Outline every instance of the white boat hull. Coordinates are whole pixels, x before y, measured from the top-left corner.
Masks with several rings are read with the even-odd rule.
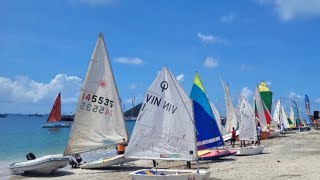
[[[104,168],[109,167],[114,165],[123,164],[127,162],[133,161],[136,159],[129,159],[125,158],[123,154],[122,155],[118,155],[113,157],[101,160],[92,162],[90,163],[86,163],[80,166],[80,168],[87,169],[93,169]]]
[[[205,170],[199,170],[199,174],[196,170],[179,170],[159,169],[142,169],[133,172],[129,174],[131,180],[156,180],[160,179],[181,180],[189,180],[187,179],[196,180],[208,180],[211,173]]]
[[[229,134],[223,135],[223,139],[225,142],[231,140],[232,133],[227,133]],[[236,136],[240,135],[239,134],[239,130],[236,131]]]
[[[54,123],[47,123],[42,125],[42,128],[70,128],[72,126],[72,122],[56,122]]]
[[[280,130],[276,130],[274,131],[270,131],[270,135],[269,138],[271,138],[278,137],[280,134]]]
[[[238,148],[228,148],[231,150],[235,150],[237,151],[235,155],[238,156],[243,156],[254,155],[261,154],[263,152],[264,148],[264,146],[262,145],[258,146],[250,146]]]
[[[57,169],[62,168],[68,165],[69,161],[69,157],[61,155],[48,155],[37,159],[25,161],[21,162],[11,163],[9,167],[10,171],[14,173],[20,173],[22,172],[36,174],[49,174],[53,171]]]

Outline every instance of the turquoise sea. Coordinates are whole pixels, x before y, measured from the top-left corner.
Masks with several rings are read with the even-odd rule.
[[[48,115],[43,115],[42,117],[14,114],[8,114],[6,118],[0,118],[0,168],[8,167],[9,163],[24,160],[26,160],[26,155],[30,152],[34,153],[38,157],[50,154],[62,154],[66,146],[68,138],[69,138],[70,128],[60,128],[52,129],[42,128],[41,125],[45,123],[47,119]],[[126,124],[129,135],[130,135],[133,129],[135,121],[126,121]]]

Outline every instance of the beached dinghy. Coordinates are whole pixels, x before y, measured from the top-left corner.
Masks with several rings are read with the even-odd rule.
[[[20,173],[25,172],[23,173],[42,174],[49,174],[57,169],[62,168],[68,165],[69,161],[69,157],[65,156],[64,157],[61,153],[56,155],[49,155],[39,158],[25,161],[12,163],[9,165],[9,169],[14,173]]]
[[[255,116],[253,109],[249,103],[247,101],[245,97],[243,97],[241,101],[240,108],[240,112],[239,133],[239,140],[242,141],[257,141],[257,132]],[[232,148],[230,149],[235,150],[237,151],[236,155],[251,155],[260,154],[263,152],[264,146],[246,146],[248,147]]]
[[[197,142],[194,117],[193,112],[193,105],[192,101],[183,90],[180,84],[167,68],[166,66],[158,75],[148,90],[141,108],[131,136],[125,155],[128,158],[158,160],[172,160],[191,161],[197,159]],[[142,169],[130,173],[130,179],[141,180],[168,179],[172,180],[179,179],[183,180],[192,179],[206,180],[209,179],[210,172],[205,170],[181,170],[159,169]]]
[[[68,143],[65,150],[64,155],[74,155],[88,152],[92,158],[95,156],[95,150],[102,150],[108,147],[113,147],[120,143],[126,143],[128,139],[128,134],[126,128],[122,110],[121,103],[109,58],[107,52],[106,47],[102,33],[100,33],[91,59],[83,85],[81,89],[77,108]],[[92,169],[95,168],[106,168],[113,165],[122,164],[129,161],[133,161],[133,159],[125,159],[123,155],[115,155],[111,157],[103,157],[102,160],[96,160],[82,164],[80,168]]]
[[[224,140],[222,137],[221,130],[219,127],[219,123],[214,114],[215,109],[213,104],[208,99],[204,88],[198,73],[196,74],[190,95],[190,97],[193,101],[194,106],[193,107],[195,123],[197,131],[197,149],[202,151],[198,151],[198,160],[213,160],[232,155],[236,154],[236,151],[230,151],[225,147],[220,150],[216,149],[225,145]]]
[[[123,164],[129,162],[134,161],[134,159],[129,159],[125,158],[123,154],[119,154],[121,155],[114,156],[107,158],[101,160],[95,161],[81,165],[81,168],[88,169],[96,169],[110,167],[114,165]]]
[[[180,170],[160,169],[142,169],[140,170],[135,171],[131,173],[130,172],[131,179],[133,179],[133,176],[135,180],[143,180],[158,179],[187,180],[191,179],[194,180],[204,180],[209,179],[210,173],[205,170],[198,170],[200,171],[194,170]]]
[[[261,154],[263,152],[264,148],[264,146],[262,145],[258,146],[250,146],[238,148],[232,148],[230,149],[235,150],[238,152],[234,155],[240,156],[244,156],[253,155]]]

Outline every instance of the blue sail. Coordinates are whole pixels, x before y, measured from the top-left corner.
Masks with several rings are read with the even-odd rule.
[[[198,150],[204,150],[202,149],[212,148],[225,145],[224,144],[224,142],[215,119],[208,99],[206,95],[200,79],[198,73],[196,73],[194,80],[194,81],[190,95],[190,98],[193,99],[194,113],[195,122],[196,126],[197,134],[197,144]]]

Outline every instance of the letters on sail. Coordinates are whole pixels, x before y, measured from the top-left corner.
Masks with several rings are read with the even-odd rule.
[[[110,64],[105,44],[102,33],[100,33],[91,59],[83,85],[81,89],[76,112],[68,143],[68,144],[63,155],[70,155],[93,150],[105,147],[108,145],[113,145],[122,142],[124,138],[127,142],[128,138],[123,115],[120,103],[120,100],[113,74],[112,68]]]
[[[178,82],[165,66],[158,75],[149,88],[145,97],[127,148],[126,147],[125,158],[148,159],[186,160],[196,160],[196,142],[194,122],[192,107],[192,102],[180,86]]]

